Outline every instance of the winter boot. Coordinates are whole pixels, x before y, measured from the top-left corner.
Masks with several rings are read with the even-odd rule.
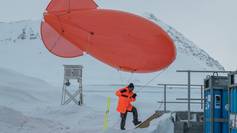
[[[141,121],[136,120],[132,122],[134,123],[135,127],[136,126],[142,123]]]

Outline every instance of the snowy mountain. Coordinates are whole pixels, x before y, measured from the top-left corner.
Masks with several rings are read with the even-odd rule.
[[[44,46],[41,40],[40,33],[40,21],[34,21],[26,20],[22,21],[7,23],[0,23],[0,58],[1,62],[0,67],[10,68],[11,69],[25,74],[31,76],[40,78],[45,80],[55,85],[59,85],[62,81],[63,77],[63,64],[80,64],[84,66],[84,82],[87,84],[117,84],[126,83],[130,81],[143,85],[149,81],[154,77],[159,74],[159,72],[147,74],[133,74],[121,72],[102,63],[98,61],[92,57],[88,55],[82,57],[71,59],[65,59],[57,57],[48,52]],[[164,70],[157,79],[153,81],[153,84],[164,82],[169,83],[181,83],[185,82],[185,78],[179,78],[184,75],[176,73],[176,70],[183,69],[208,70],[224,70],[224,67],[217,61],[210,56],[203,50],[199,48],[191,41],[186,38],[180,33],[171,27],[172,26],[167,25],[157,18],[154,14],[149,13],[145,13],[141,15],[162,26],[165,31],[167,31],[174,41],[176,45],[177,49],[177,59],[169,68]],[[199,80],[198,83],[202,83],[202,79],[198,75]]]
[[[189,40],[180,33],[170,26],[165,24],[160,20],[153,14],[152,13],[148,13],[144,15],[145,17],[162,26],[165,30],[172,38],[176,45],[178,52],[179,53],[188,54],[186,55],[191,55],[195,58],[199,60],[201,61],[199,62],[203,62],[209,67],[213,67],[213,69],[217,68],[219,70],[224,70],[224,68],[218,61],[214,59],[207,53],[203,50],[201,49],[191,41]]]

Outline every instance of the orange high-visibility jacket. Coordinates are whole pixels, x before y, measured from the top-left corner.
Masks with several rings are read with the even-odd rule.
[[[117,111],[121,113],[126,113],[126,111],[131,111],[133,107],[131,103],[132,102],[133,102],[137,99],[132,97],[134,93],[129,91],[130,90],[126,87],[127,88],[122,88],[117,90],[116,93],[116,94],[119,98],[117,107]],[[123,93],[120,91],[125,90],[127,91],[125,92],[123,92]]]

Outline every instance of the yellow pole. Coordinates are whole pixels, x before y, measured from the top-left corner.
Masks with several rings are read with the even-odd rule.
[[[108,120],[110,109],[111,102],[111,98],[109,97],[108,96],[107,103],[107,107],[104,118],[104,129],[105,131],[108,127]]]

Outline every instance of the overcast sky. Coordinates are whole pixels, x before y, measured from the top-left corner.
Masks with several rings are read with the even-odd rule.
[[[134,12],[139,11],[148,12],[152,12],[160,19],[164,22],[172,26],[182,33],[188,38],[201,48],[208,52],[211,56],[218,60],[227,70],[237,70],[237,60],[235,59],[236,55],[235,54],[237,50],[237,10],[236,6],[237,4],[237,0],[96,0],[97,3],[107,8],[115,8]],[[27,19],[32,19],[34,20],[42,18],[42,13],[50,0],[0,0],[0,21],[13,21]]]

